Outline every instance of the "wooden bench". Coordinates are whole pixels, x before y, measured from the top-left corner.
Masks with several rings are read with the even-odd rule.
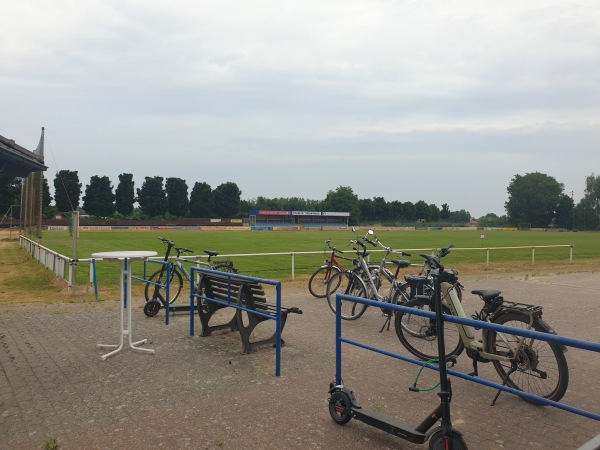
[[[239,332],[241,338],[243,353],[249,353],[256,346],[276,343],[276,328],[271,336],[260,340],[252,341],[251,336],[257,325],[267,320],[275,320],[277,312],[277,304],[268,302],[263,286],[257,282],[250,281],[210,274],[202,275],[199,284],[199,294],[206,298],[198,298],[198,312],[202,328],[200,336],[209,336],[212,332],[225,329]],[[233,306],[238,306],[267,315],[267,317],[247,311],[236,308],[232,318],[220,324],[210,324],[218,311],[228,307],[227,301]],[[283,331],[289,313],[302,314],[301,310],[295,307],[287,307],[281,306],[281,312],[280,331]],[[212,299],[220,301],[219,302],[207,300]],[[282,338],[281,345],[285,344]]]

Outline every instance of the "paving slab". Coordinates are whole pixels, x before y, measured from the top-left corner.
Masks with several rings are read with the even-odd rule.
[[[189,335],[189,314],[178,312],[166,327],[163,310],[153,319],[142,314],[143,300],[134,298],[133,339],[149,338],[147,347],[156,349],[154,355],[135,352],[127,348],[103,362],[99,357],[106,352],[95,345],[118,340],[118,302],[5,305],[0,311],[0,449],[43,449],[46,441],[54,437],[63,449],[140,449],[157,448],[180,449],[414,449],[427,447],[410,443],[353,420],[345,426],[336,425],[329,416],[326,391],[335,374],[334,316],[323,299],[315,299],[298,283],[283,286],[283,304],[302,308],[304,315],[290,315],[284,331],[281,377],[275,377],[275,351],[269,346],[243,355],[238,334],[223,332],[200,338],[198,320],[195,337]],[[600,423],[556,408],[535,406],[508,394],[502,394],[494,407],[488,406],[496,391],[455,377],[453,381],[452,417],[454,425],[462,431],[470,449],[576,449],[600,433]],[[545,318],[560,335],[596,342],[600,341],[600,300],[598,296],[599,272],[537,276],[518,275],[485,277],[461,277],[468,291],[472,289],[501,289],[506,299],[542,305]],[[346,345],[343,353],[344,383],[353,389],[362,405],[410,423],[418,423],[438,402],[436,394],[408,392],[419,367]],[[569,389],[562,402],[600,414],[600,354],[570,348],[567,354],[570,373]],[[392,330],[379,333],[383,320],[379,310],[371,308],[358,321],[344,322],[344,332],[358,340],[408,356]],[[464,304],[468,314],[476,311],[480,301],[475,296],[465,295]],[[466,373],[471,371],[471,362],[463,353],[454,369]],[[499,382],[490,364],[481,364],[481,377]],[[436,379],[434,373],[424,376],[423,384]]]

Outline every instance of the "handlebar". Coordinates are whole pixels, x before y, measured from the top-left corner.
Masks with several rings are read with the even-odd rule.
[[[175,245],[173,241],[165,238],[159,237],[157,238],[162,241],[164,243],[170,246],[174,246]]]

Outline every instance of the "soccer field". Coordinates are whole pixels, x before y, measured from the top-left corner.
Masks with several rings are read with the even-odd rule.
[[[323,261],[324,240],[331,239],[331,245],[352,255],[349,241],[356,236],[351,230],[317,231],[185,231],[158,230],[154,231],[123,231],[103,232],[87,231],[81,232],[77,245],[77,259],[90,258],[93,252],[124,250],[154,250],[164,256],[164,246],[157,238],[161,236],[173,240],[177,247],[185,247],[193,250],[195,255],[204,255],[203,250],[217,250],[221,255],[238,255],[268,253],[287,253],[280,256],[231,256],[240,272],[248,275],[279,280],[290,279],[292,274],[292,252],[295,278],[300,278],[310,275]],[[591,263],[600,257],[600,234],[587,232],[561,232],[462,230],[374,230],[384,245],[411,253],[410,260],[414,263],[422,263],[418,253],[427,253],[453,242],[456,247],[444,261],[449,267],[462,268],[486,268],[486,261],[489,256],[489,269],[500,268],[504,270],[531,268],[532,258],[532,246],[536,246],[534,257],[536,266],[553,264],[557,267],[569,266],[570,247],[546,248],[542,246],[573,246],[573,260],[577,263]],[[73,257],[73,238],[66,232],[45,232],[41,244],[68,257]],[[98,264],[98,276],[112,280],[116,269],[106,264]],[[78,284],[87,282],[89,274],[86,264],[82,262],[78,269]],[[382,253],[372,252],[371,261],[379,260]],[[357,236],[364,236],[366,229],[356,231]],[[528,247],[517,249],[499,249],[499,247]],[[147,269],[153,272],[158,266]],[[317,252],[313,254],[301,254],[304,252]]]

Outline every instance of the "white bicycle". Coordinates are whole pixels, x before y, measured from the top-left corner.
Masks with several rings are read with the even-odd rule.
[[[492,363],[501,379],[503,385],[558,402],[567,390],[569,375],[564,346],[504,332],[482,329],[481,339],[477,339],[474,328],[467,325],[444,322],[445,348],[445,356],[446,360],[459,355],[466,347],[467,354],[473,361],[473,372],[469,375],[478,376],[477,362]],[[498,290],[473,290],[472,293],[480,296],[484,303],[481,311],[474,315],[474,319],[523,329],[555,334],[554,330],[542,319],[542,307],[534,305],[505,301]],[[438,358],[436,320],[413,314],[399,312],[395,318],[395,329],[400,342],[415,356],[424,360]],[[458,278],[454,277],[441,283],[441,291],[444,301],[442,305],[443,313],[463,318],[467,318],[457,293]],[[404,304],[404,306],[434,311],[433,296],[419,295],[414,299]],[[433,269],[441,266],[438,256],[421,254]],[[522,396],[527,402],[537,402]],[[498,397],[500,390],[491,404],[493,405]]]

